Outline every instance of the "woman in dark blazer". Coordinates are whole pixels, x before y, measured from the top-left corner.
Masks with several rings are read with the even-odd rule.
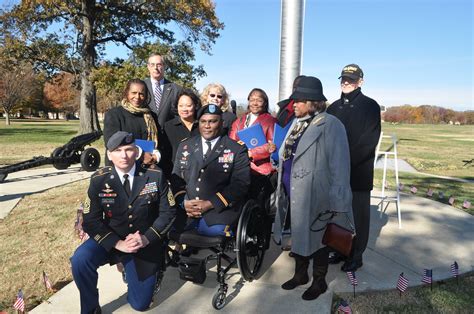
[[[173,119],[165,123],[164,129],[172,149],[172,161],[175,161],[176,152],[180,142],[185,139],[193,136],[199,134],[198,125],[196,117],[197,112],[201,106],[200,100],[196,94],[190,89],[185,89],[178,96],[178,101],[175,107],[178,115]]]

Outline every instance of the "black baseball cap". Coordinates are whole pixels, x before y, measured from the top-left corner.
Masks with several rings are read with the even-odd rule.
[[[112,135],[109,139],[107,143],[107,147],[108,151],[112,152],[120,146],[129,145],[134,143],[135,139],[132,133],[130,133],[122,131],[118,131]]]
[[[356,64],[349,64],[344,67],[339,78],[340,79],[343,77],[347,77],[352,79],[355,80],[362,79],[364,75],[362,69]]]
[[[323,101],[327,100],[323,93],[323,89],[321,81],[318,78],[310,76],[301,77],[293,93],[291,94],[290,99],[295,100]]]

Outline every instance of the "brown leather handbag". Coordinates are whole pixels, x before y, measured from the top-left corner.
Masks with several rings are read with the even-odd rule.
[[[322,244],[327,246],[346,256],[349,256],[351,252],[353,239],[355,235],[354,227],[349,219],[346,214],[347,221],[352,229],[353,230],[349,230],[337,224],[332,222],[328,222],[325,227],[325,230],[322,240]],[[324,212],[319,215],[315,220],[312,225],[317,221],[329,221],[339,213],[333,212]],[[319,229],[315,230],[311,228],[312,232],[322,231],[324,227]],[[322,219],[325,215],[327,219]],[[338,214],[344,214],[343,212]]]

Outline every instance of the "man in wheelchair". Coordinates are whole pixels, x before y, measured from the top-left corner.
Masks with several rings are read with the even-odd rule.
[[[175,215],[175,202],[167,181],[162,171],[154,165],[146,165],[136,161],[138,151],[132,134],[120,131],[114,134],[107,142],[107,153],[114,166],[101,169],[92,175],[88,192],[90,206],[84,209],[83,228],[91,237],[78,247],[71,259],[73,278],[80,292],[81,313],[101,313],[97,286],[98,276],[97,269],[107,263],[113,264],[121,261],[125,270],[128,286],[127,300],[136,311],[147,310],[153,297],[158,274],[162,265],[165,238],[173,222]]]
[[[241,210],[246,198],[250,181],[250,167],[248,154],[245,145],[237,143],[225,135],[220,136],[222,127],[222,110],[215,105],[211,104],[200,109],[197,116],[198,118],[200,135],[189,138],[179,144],[170,181],[176,199],[182,210],[177,215],[185,230],[195,229],[198,234],[209,236],[230,236],[239,218]]]

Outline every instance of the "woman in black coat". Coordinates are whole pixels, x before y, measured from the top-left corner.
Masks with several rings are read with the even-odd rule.
[[[133,79],[128,81],[123,93],[121,105],[111,109],[105,113],[104,122],[104,143],[107,143],[110,137],[118,131],[125,131],[133,134],[136,139],[148,140],[156,143],[152,154],[148,153],[143,154],[144,162],[149,163],[159,162],[166,174],[171,173],[171,163],[170,148],[167,148],[167,140],[157,122],[157,117],[149,108],[147,104],[149,102],[146,84],[141,80],[137,79]],[[107,160],[105,164],[110,164]]]
[[[172,161],[176,160],[175,159],[177,149],[181,141],[192,136],[199,134],[198,123],[196,116],[197,112],[201,106],[200,100],[193,91],[185,88],[178,96],[178,101],[176,105],[177,116],[173,119],[166,122],[164,128],[166,134],[172,149]]]

